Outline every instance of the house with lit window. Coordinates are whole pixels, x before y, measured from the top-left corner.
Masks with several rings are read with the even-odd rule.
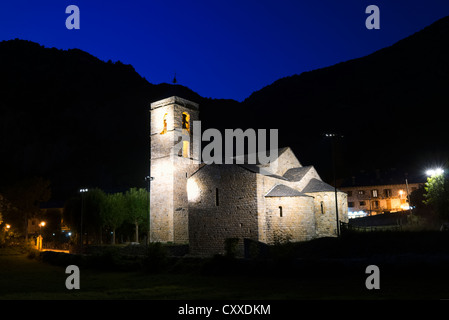
[[[421,186],[424,182],[405,173],[400,173],[393,169],[383,171],[377,170],[373,172],[366,172],[362,171],[359,175],[354,176],[338,188],[347,194],[348,208],[348,218],[354,218],[391,212],[397,212],[410,210],[410,194]]]

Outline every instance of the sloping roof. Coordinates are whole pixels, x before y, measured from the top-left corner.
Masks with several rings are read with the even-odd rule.
[[[286,181],[289,179],[284,176],[281,176],[274,174],[267,169],[270,167],[266,167],[260,164],[261,163],[251,164],[246,163],[240,164],[236,163],[226,164],[224,156],[220,165],[227,165],[231,166],[235,165],[239,166],[244,169],[249,171],[255,173],[271,177]],[[277,148],[278,154],[278,158],[286,151],[290,149],[289,147]],[[194,175],[204,167],[211,165],[209,164],[201,163],[199,168],[193,173],[190,176]],[[307,168],[308,171],[312,166],[308,166],[306,167],[300,167],[295,169]],[[243,157],[245,163],[248,159],[248,155]],[[232,157],[233,161],[238,157]],[[299,180],[290,180],[292,181],[300,181]],[[291,175],[294,175],[293,171]]]
[[[305,196],[309,196],[305,194],[289,187],[285,185],[279,184],[275,186],[264,196],[267,197],[290,197]]]
[[[332,186],[322,181],[315,178],[312,178],[307,185],[302,191],[303,193],[322,192],[335,191],[335,188]]]
[[[274,159],[272,159],[273,161],[279,158],[285,151],[289,149],[289,147],[284,147],[282,148],[268,150],[265,152],[264,153],[265,156],[270,157],[272,153],[272,151],[277,150],[277,157]],[[233,155],[233,156],[229,158],[233,160],[239,159],[242,160],[243,158],[243,162],[246,164],[248,164],[250,156],[249,154],[245,154],[240,156],[238,155]],[[258,158],[257,153],[250,154],[256,159],[256,161],[255,165],[261,165]],[[223,162],[224,164],[226,159],[223,155]]]
[[[283,176],[286,179],[290,181],[300,181],[312,167],[313,166],[304,166],[306,167],[302,167],[292,168],[286,171]]]
[[[266,170],[262,167],[252,164],[239,164],[237,165],[249,171],[267,176],[268,176],[283,180],[288,180],[278,175],[276,175]]]

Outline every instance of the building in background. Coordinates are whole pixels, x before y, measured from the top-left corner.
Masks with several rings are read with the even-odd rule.
[[[412,192],[418,189],[421,185],[425,183],[424,179],[420,177],[413,177],[406,173],[401,172],[395,169],[383,170],[385,171],[377,170],[370,172],[361,171],[357,176],[353,176],[340,187],[340,190],[347,193],[348,205],[348,218],[354,218],[384,213],[406,211],[410,210],[410,204],[409,197]]]

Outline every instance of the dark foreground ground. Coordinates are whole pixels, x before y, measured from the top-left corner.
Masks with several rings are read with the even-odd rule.
[[[111,251],[100,257],[86,259],[78,256],[52,253],[42,254],[40,258],[29,258],[27,254],[11,248],[0,248],[0,300],[31,299],[108,299],[121,300],[125,299],[214,300],[259,300],[272,300],[397,299],[403,300],[416,299],[449,299],[449,233],[441,232],[372,232],[360,234],[350,234],[338,239],[331,238],[319,239],[304,244],[287,244],[273,248],[269,259],[256,258],[247,260],[218,257],[207,259],[184,258],[172,259],[153,253],[150,258],[122,257]],[[65,285],[66,277],[65,269],[70,263],[80,267],[80,290],[68,290]],[[366,267],[375,264],[380,270],[380,289],[368,290],[365,284],[367,278]]]

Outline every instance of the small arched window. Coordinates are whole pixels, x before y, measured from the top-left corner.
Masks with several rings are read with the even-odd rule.
[[[279,206],[279,216],[282,217],[283,217],[283,210],[282,206]]]

